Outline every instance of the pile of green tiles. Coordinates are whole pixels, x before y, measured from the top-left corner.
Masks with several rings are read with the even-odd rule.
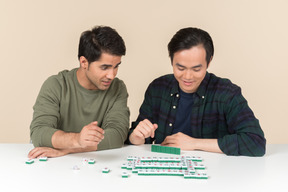
[[[165,146],[155,145],[151,145],[151,151],[154,152],[164,153],[173,154],[179,155],[181,154],[181,150],[180,148],[172,147]]]

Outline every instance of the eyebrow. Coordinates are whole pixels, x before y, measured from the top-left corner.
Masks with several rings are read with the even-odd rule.
[[[202,66],[202,64],[197,64],[199,65],[196,65],[190,68],[194,69]],[[186,68],[188,68],[178,63],[174,64],[179,67]]]
[[[110,64],[103,64],[100,66],[107,67],[112,67],[112,65]],[[118,67],[121,63],[121,62],[115,65],[117,66],[114,67]]]

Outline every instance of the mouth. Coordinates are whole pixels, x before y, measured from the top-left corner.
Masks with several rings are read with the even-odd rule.
[[[106,86],[110,86],[110,85],[112,81],[102,81],[103,85]]]
[[[191,86],[193,83],[193,81],[187,81],[183,80],[184,85],[189,86]]]

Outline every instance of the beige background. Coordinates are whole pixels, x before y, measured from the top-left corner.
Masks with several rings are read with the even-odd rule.
[[[129,100],[129,105],[131,112],[131,120],[135,120],[138,114],[138,110],[143,100],[144,93],[149,83],[155,78],[161,75],[172,72],[168,56],[167,45],[172,36],[181,28],[189,26],[195,26],[208,31],[214,40],[215,48],[215,54],[211,67],[207,70],[220,76],[229,78],[235,83],[242,87],[243,93],[261,124],[266,136],[268,143],[288,143],[288,127],[287,123],[288,107],[288,93],[287,78],[288,66],[287,62],[288,28],[288,1],[284,0],[209,0],[157,0],[134,1],[124,0],[114,1],[108,0],[102,1],[92,0],[88,1],[54,0],[47,1],[29,0],[24,1],[0,0],[0,16],[1,94],[0,127],[1,131],[0,142],[19,143],[29,143],[29,128],[32,117],[32,109],[39,90],[44,80],[51,75],[58,73],[60,70],[78,67],[77,52],[80,33],[97,25],[108,25],[116,29],[126,42],[127,54],[124,58],[117,76],[125,81],[130,95]]]

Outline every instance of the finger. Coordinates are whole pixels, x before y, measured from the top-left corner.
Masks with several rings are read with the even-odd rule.
[[[137,137],[143,139],[141,138],[145,138],[145,136],[139,129],[135,129],[132,133]]]
[[[141,134],[143,134],[144,137],[147,138],[151,136],[152,131],[150,127],[149,128],[146,124],[142,124],[138,127],[140,128],[138,129]]]
[[[89,129],[90,130],[96,131],[102,134],[106,133],[105,132],[103,129],[98,126],[96,125],[98,124],[90,124]]]
[[[139,134],[143,135],[140,137],[142,137],[146,138],[150,136],[150,133],[149,129],[145,128],[146,127],[141,127],[141,129],[138,129]]]
[[[177,147],[176,144],[161,144],[161,146],[173,147]]]
[[[155,129],[154,126],[149,120],[145,119],[141,124],[142,127],[146,130],[147,134],[145,134],[146,139],[148,137],[154,137],[154,133]]]
[[[141,122],[145,125],[147,125],[144,127],[149,127],[151,129],[155,128],[154,127],[152,123],[147,119],[146,119]]]
[[[40,149],[40,150],[35,151],[35,153],[33,153],[33,155],[29,158],[34,159],[40,157],[44,152],[44,151]]]
[[[104,139],[104,134],[102,134],[102,133],[95,130],[89,130],[87,134],[87,136],[93,136],[91,137],[102,139],[100,140]]]
[[[33,155],[37,149],[38,148],[35,148],[31,150],[28,154],[28,158],[30,158],[32,155],[33,157]]]
[[[93,135],[88,135],[85,140],[86,141],[99,142],[103,140],[104,136],[103,135],[100,137]]]
[[[86,146],[87,147],[89,147],[96,146],[100,143],[96,141],[90,141],[92,140],[88,141],[85,142]]]
[[[97,127],[98,123],[99,122],[95,121],[90,123],[92,125],[96,125]]]
[[[60,150],[54,149],[52,149],[52,148],[48,150],[43,152],[44,153],[40,156],[43,157],[56,157],[60,156]]]
[[[29,152],[28,157],[30,159],[34,159],[37,155],[39,152],[40,149],[41,151],[41,148],[37,147],[35,148]]]
[[[174,144],[175,143],[175,139],[174,139],[173,135],[171,136],[167,136],[163,142],[161,143],[164,145],[170,144]]]
[[[153,124],[153,130],[152,128],[151,138],[154,138],[155,134],[155,130],[159,127],[158,126],[157,124]]]

